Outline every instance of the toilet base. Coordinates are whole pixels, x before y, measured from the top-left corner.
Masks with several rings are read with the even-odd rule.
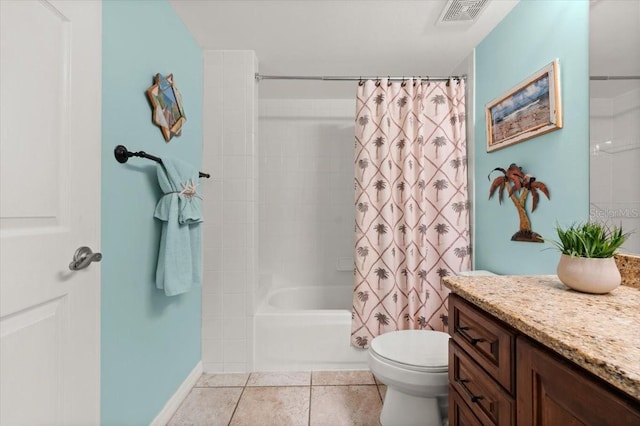
[[[387,386],[387,389],[380,417],[380,422],[382,426],[442,426],[442,419],[437,398],[418,397],[400,392]]]

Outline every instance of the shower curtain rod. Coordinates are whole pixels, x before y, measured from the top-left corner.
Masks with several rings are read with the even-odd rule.
[[[303,76],[265,75],[255,73],[255,78],[257,81],[264,80],[292,80],[337,81],[350,81],[373,80],[378,80],[386,77],[376,76]],[[426,77],[418,76],[419,77],[411,76],[387,76],[386,79],[394,81],[403,81],[412,78],[417,78],[422,80],[441,81],[447,81],[451,79],[458,79],[466,80],[466,75],[457,76],[454,75],[450,76],[424,76]],[[640,80],[640,76],[590,76],[590,80]]]
[[[256,72],[255,77],[256,81],[265,80],[307,80],[330,81],[352,81],[375,80],[379,80],[386,77],[384,76],[293,76],[271,75],[263,75]],[[466,75],[461,76],[446,76],[448,77],[440,76],[436,77],[428,76],[423,77],[421,76],[416,77],[414,76],[386,76],[387,80],[402,81],[414,78],[430,81],[447,81],[451,79],[464,80],[466,79]]]
[[[590,76],[590,80],[640,80],[640,76]]]

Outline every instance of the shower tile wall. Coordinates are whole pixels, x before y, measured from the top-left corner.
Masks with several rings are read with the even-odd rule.
[[[258,164],[256,150],[255,124],[257,120],[257,87],[253,76],[257,69],[257,61],[253,51],[204,51],[203,159],[203,169],[212,174],[211,179],[201,181],[203,197],[203,236],[202,359],[205,372],[240,372],[251,371],[253,344],[253,296],[257,275],[257,249],[258,245],[256,180]],[[184,131],[189,132],[188,121]]]
[[[592,98],[590,104],[590,135],[591,143],[590,170],[590,219],[604,220],[617,225],[622,224],[624,231],[635,231],[624,245],[625,252],[640,253],[640,200],[637,185],[640,180],[640,168],[636,165],[640,164],[640,122],[637,118],[640,114],[640,89],[635,89],[613,99]]]
[[[259,110],[260,143],[259,148],[260,172],[259,186],[260,190],[259,207],[260,244],[259,249],[260,287],[257,296],[261,298],[270,286],[352,285],[352,262],[354,215],[353,165],[355,100],[348,99],[318,100],[284,99],[261,99]]]

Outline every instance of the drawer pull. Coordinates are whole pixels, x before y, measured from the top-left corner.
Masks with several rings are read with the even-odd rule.
[[[480,400],[484,398],[483,396],[479,395],[475,395],[466,387],[465,383],[469,382],[469,380],[463,379],[455,379],[456,382],[462,387],[465,392],[470,398],[471,402],[476,403]]]
[[[460,334],[473,345],[476,345],[477,343],[485,341],[485,339],[483,338],[474,338],[469,335],[465,330],[469,330],[469,327],[461,327],[457,326],[454,330]]]

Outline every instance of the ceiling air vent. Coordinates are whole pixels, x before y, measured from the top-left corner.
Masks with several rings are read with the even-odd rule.
[[[442,12],[438,21],[438,24],[456,23],[465,23],[470,24],[474,22],[489,2],[489,0],[449,0]]]

